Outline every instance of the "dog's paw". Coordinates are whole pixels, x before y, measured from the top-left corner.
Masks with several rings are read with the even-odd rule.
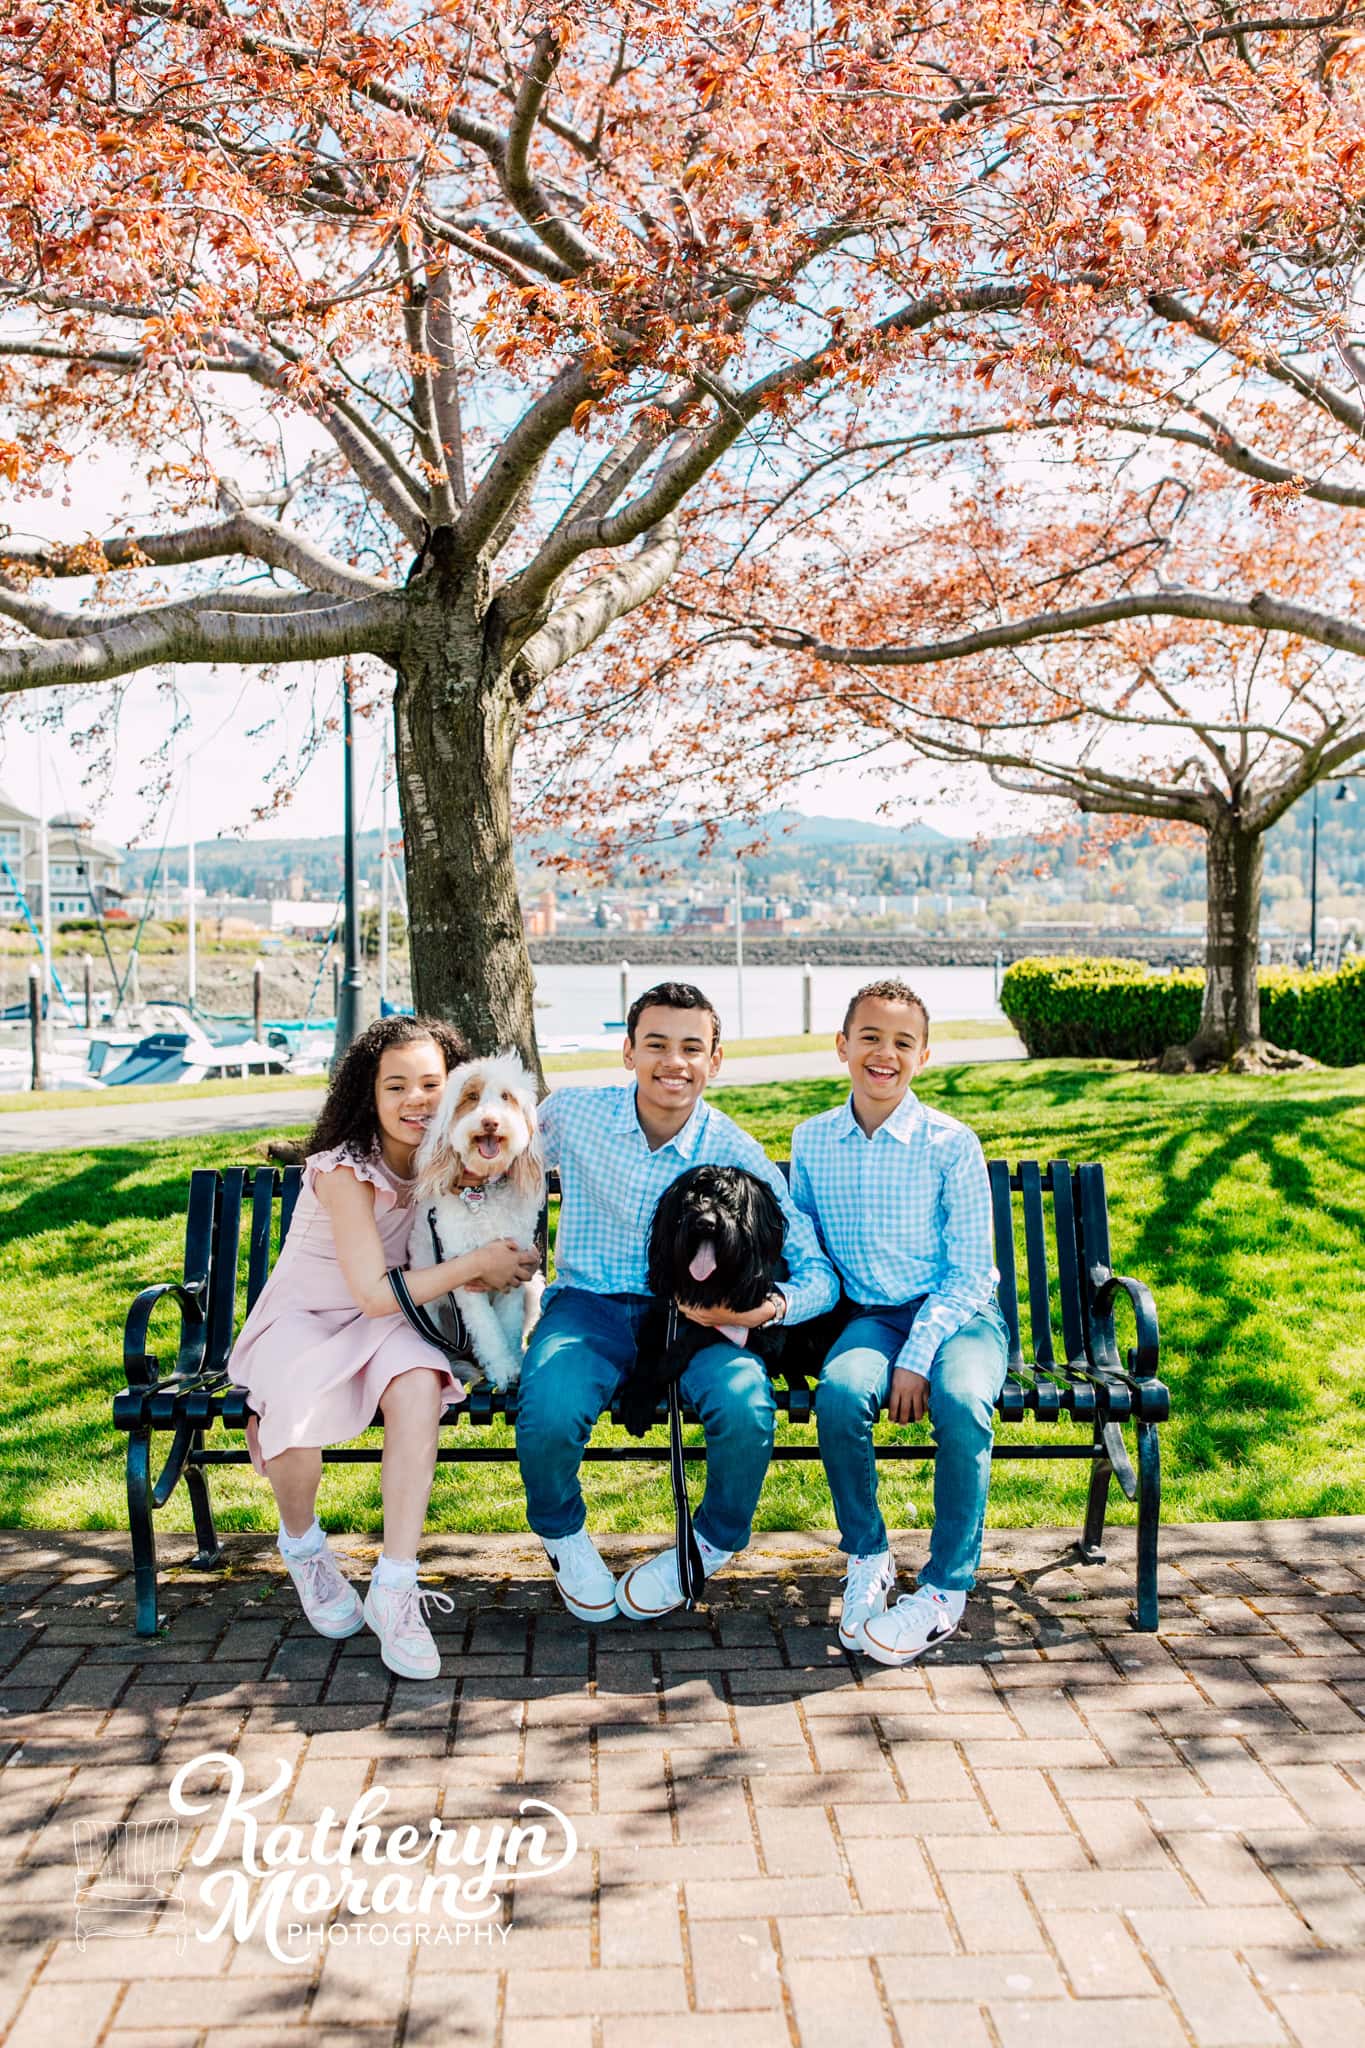
[[[484,1372],[487,1383],[498,1392],[505,1392],[520,1375],[520,1360],[509,1359],[484,1364]]]

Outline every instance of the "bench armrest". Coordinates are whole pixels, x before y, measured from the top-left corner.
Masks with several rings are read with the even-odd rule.
[[[1156,1379],[1159,1371],[1159,1329],[1154,1297],[1145,1283],[1130,1277],[1114,1275],[1105,1269],[1095,1268],[1090,1275],[1096,1287],[1093,1308],[1094,1316],[1111,1321],[1115,1299],[1120,1292],[1127,1295],[1135,1316],[1137,1342],[1128,1359],[1129,1372],[1138,1379]]]
[[[189,1380],[197,1376],[203,1363],[207,1283],[166,1282],[143,1288],[129,1308],[124,1331],[124,1368],[128,1386],[144,1391],[154,1389],[162,1383],[157,1358],[145,1350],[152,1315],[164,1297],[173,1297],[180,1311],[180,1334],[173,1376]]]

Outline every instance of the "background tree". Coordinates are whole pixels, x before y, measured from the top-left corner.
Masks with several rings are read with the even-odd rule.
[[[1264,835],[1303,794],[1365,757],[1365,645],[1358,566],[1365,506],[1365,345],[1354,338],[1361,231],[1350,179],[1363,150],[1355,85],[1361,45],[1349,37],[1301,80],[1305,138],[1294,217],[1227,224],[1226,261],[1195,287],[1147,291],[1108,311],[1082,343],[1046,352],[1011,309],[999,309],[918,379],[897,432],[844,420],[775,485],[751,486],[732,524],[742,538],[698,568],[698,546],[653,613],[655,632],[560,713],[562,802],[583,815],[598,753],[613,744],[621,694],[664,676],[709,737],[711,758],[703,804],[711,815],[778,795],[789,777],[857,757],[976,766],[1009,793],[1061,800],[1127,831],[1149,820],[1201,834],[1207,853],[1207,975],[1200,1031],[1171,1063],[1275,1064],[1260,1032],[1257,963]],[[619,825],[638,829],[699,790],[687,752],[638,772]],[[1148,192],[1108,225],[1129,249],[1151,250],[1173,230],[1167,196]],[[1253,77],[1286,69],[1285,38],[1261,32],[1240,37],[1236,65]]]
[[[369,654],[392,667],[416,1002],[456,1020],[476,1044],[534,1046],[531,985],[512,868],[511,772],[527,711],[558,715],[554,678],[676,575],[687,530],[700,570],[752,527],[756,480],[824,474],[828,444],[900,433],[901,407],[941,361],[995,366],[1004,314],[1019,374],[1071,374],[1138,293],[1244,277],[1256,234],[1313,244],[1331,208],[1359,204],[1355,78],[1322,27],[1279,21],[1253,39],[1212,7],[1156,0],[1139,15],[1063,1],[970,0],[963,6],[743,7],[692,22],[642,6],[564,6],[549,25],[500,7],[211,0],[1,0],[0,9],[1,467],[17,495],[42,490],[89,445],[119,445],[139,462],[152,511],[124,532],[75,511],[60,541],[11,532],[0,554],[1,688],[96,685],[168,662],[279,665]],[[37,586],[69,579],[81,587],[64,607]]]

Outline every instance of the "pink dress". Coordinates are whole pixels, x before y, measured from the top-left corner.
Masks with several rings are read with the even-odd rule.
[[[385,1390],[394,1377],[415,1368],[438,1371],[446,1382],[446,1400],[462,1400],[465,1392],[441,1352],[415,1332],[398,1312],[378,1317],[364,1315],[351,1297],[337,1257],[331,1222],[316,1193],[317,1176],[343,1164],[375,1188],[375,1218],[389,1266],[406,1266],[412,1214],[409,1183],[394,1174],[380,1158],[359,1158],[344,1146],[309,1156],[285,1245],[235,1344],[229,1367],[233,1383],[246,1389],[254,1414],[246,1431],[253,1465],[260,1472],[265,1461],[292,1447],[325,1447],[353,1439],[372,1423]]]

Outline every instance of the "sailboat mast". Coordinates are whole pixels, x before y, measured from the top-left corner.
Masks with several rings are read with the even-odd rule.
[[[189,1007],[193,1010],[197,995],[196,859],[194,816],[192,797],[192,755],[187,753],[186,764],[187,849],[187,983]]]
[[[379,971],[379,992],[381,1008],[387,999],[388,985],[389,891],[388,806],[389,746],[388,734],[385,730],[381,779],[380,881],[381,887],[378,949]]]
[[[38,787],[40,822],[40,881],[42,904],[41,923],[42,995],[45,1043],[51,1048],[53,1035],[52,992],[52,957],[53,937],[48,824],[45,787],[45,749],[40,740],[38,755]]]

